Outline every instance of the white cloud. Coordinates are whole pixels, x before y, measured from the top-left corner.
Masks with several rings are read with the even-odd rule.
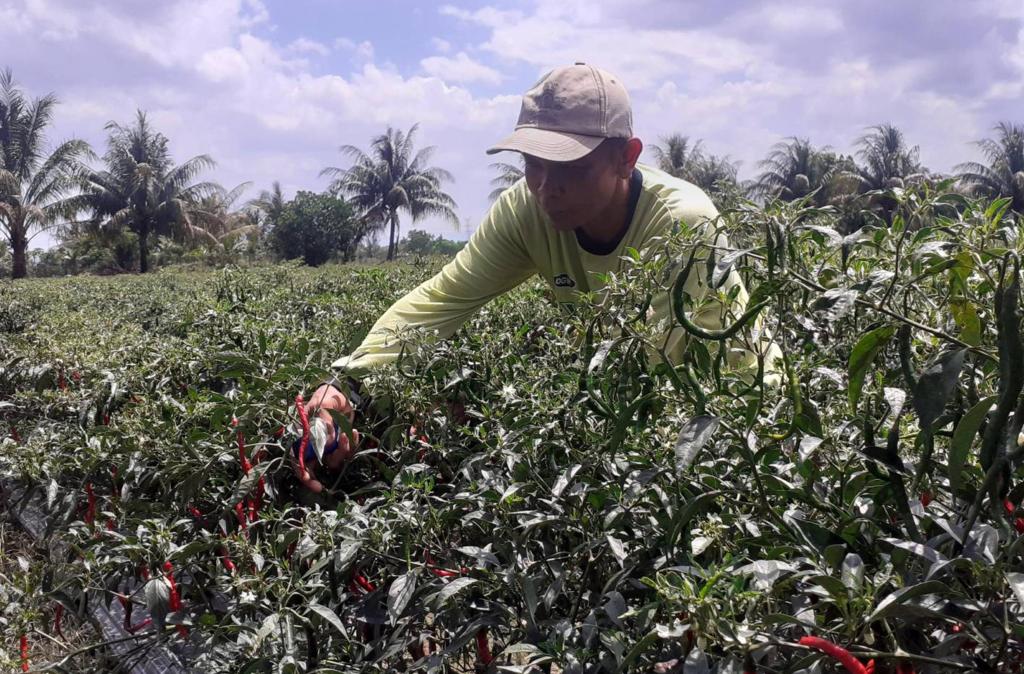
[[[810,32],[816,34],[835,32],[843,28],[843,21],[838,11],[833,7],[793,3],[786,3],[777,5],[764,5],[755,12],[743,15],[749,25],[762,28],[767,27],[773,30],[788,33]]]
[[[601,24],[595,22],[600,15],[593,12],[582,26],[570,8],[554,3],[543,3],[539,11],[529,16],[488,7],[471,12],[451,7],[442,8],[442,13],[489,28],[491,33],[481,47],[504,60],[524,62],[536,66],[542,72],[559,65],[582,61],[596,64],[622,78],[632,90],[650,87],[675,74],[696,69],[706,73],[724,73],[743,70],[756,64],[763,56],[747,42],[699,29],[639,29],[618,21]],[[610,45],[635,45],[636,48],[609,49]]]
[[[367,62],[374,60],[374,49],[372,43],[368,41],[362,41],[357,43],[348,38],[340,37],[334,41],[335,48],[350,52],[355,62]]]
[[[330,48],[321,43],[304,37],[300,37],[292,41],[287,48],[290,51],[302,53],[312,53],[321,56],[327,56],[330,52]]]
[[[209,152],[220,164],[210,177],[229,185],[253,179],[257,191],[276,179],[293,188],[321,190],[327,183],[316,176],[323,166],[344,163],[335,148],[344,142],[363,147],[388,125],[403,128],[421,122],[417,146],[436,144],[435,162],[461,179],[450,190],[473,225],[484,212],[491,174],[484,149],[512,129],[524,90],[536,73],[581,59],[619,74],[631,92],[638,135],[650,145],[674,130],[704,140],[707,150],[743,161],[743,174],[750,176],[773,142],[795,133],[846,152],[864,127],[888,120],[901,126],[928,166],[944,171],[971,155],[969,142],[985,135],[996,120],[1019,117],[1018,101],[1024,96],[1024,24],[1024,4],[1019,0],[979,0],[979,8],[937,0],[945,14],[983,23],[990,34],[965,29],[962,49],[900,42],[898,49],[865,48],[900,30],[859,21],[845,5],[796,0],[796,4],[762,3],[741,10],[691,0],[668,3],[658,0],[541,0],[466,9],[448,4],[439,11],[459,32],[437,29],[457,43],[435,36],[420,54],[411,42],[401,57],[365,40],[362,32],[321,42],[273,28],[266,6],[256,0],[182,0],[102,2],[98,0],[0,0],[0,40],[20,81],[34,92],[56,90],[62,101],[52,137],[84,136],[102,151],[106,120],[129,121],[136,107],[148,110],[157,128],[169,136],[176,159]],[[1000,72],[976,84],[985,94],[967,95],[938,81],[945,64],[962,57],[980,72]],[[1000,20],[998,27],[978,18],[986,13]]]
[[[421,60],[421,65],[426,73],[447,81],[462,83],[481,82],[491,84],[497,84],[501,82],[502,78],[499,72],[472,59],[464,52],[459,52],[455,57],[433,56]]]

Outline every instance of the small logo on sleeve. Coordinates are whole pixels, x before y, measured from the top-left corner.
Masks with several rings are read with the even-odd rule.
[[[571,288],[575,287],[576,283],[567,273],[562,273],[554,277],[553,281],[555,286],[565,288]]]

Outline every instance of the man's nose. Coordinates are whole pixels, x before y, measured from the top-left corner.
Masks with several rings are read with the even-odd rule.
[[[564,181],[557,170],[546,169],[542,171],[539,182],[538,191],[544,194],[555,195],[561,194],[564,190]]]

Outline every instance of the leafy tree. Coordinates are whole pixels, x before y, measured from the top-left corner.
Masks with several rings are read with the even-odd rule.
[[[50,124],[57,99],[52,93],[31,101],[16,87],[11,70],[0,71],[0,233],[10,245],[12,253],[11,277],[21,278],[27,275],[27,251],[30,240],[39,233],[51,229],[74,216],[78,205],[73,195],[77,186],[76,171],[80,159],[92,155],[88,144],[80,140],[64,141],[47,155],[44,149],[46,127]]]
[[[271,240],[276,251],[284,259],[302,258],[307,265],[317,266],[326,262],[337,252],[341,252],[346,261],[351,259],[356,247],[356,221],[351,206],[343,199],[333,195],[300,191],[293,200],[287,203],[271,233]]]
[[[524,171],[521,160],[518,165],[501,162],[496,162],[489,165],[490,168],[497,171],[498,175],[489,182],[494,189],[490,192],[488,197],[490,201],[494,201],[507,189],[524,177]]]
[[[406,250],[411,253],[421,255],[429,254],[433,252],[436,244],[440,237],[435,238],[433,235],[423,230],[413,229],[407,235],[405,239],[406,246]]]
[[[453,256],[466,245],[467,241],[455,241],[446,239],[439,235],[432,235],[424,230],[412,229],[403,240],[406,251],[417,255],[439,255],[447,257]]]
[[[348,196],[351,204],[360,211],[362,221],[368,229],[386,223],[390,225],[388,260],[394,259],[398,249],[399,211],[405,211],[415,223],[426,216],[436,216],[458,225],[454,199],[440,188],[443,182],[453,180],[452,175],[443,169],[427,165],[435,149],[431,146],[414,152],[414,138],[418,125],[413,125],[407,134],[388,126],[387,132],[372,139],[370,153],[365,153],[352,145],[344,145],[339,150],[354,160],[353,166],[347,169],[332,167],[325,168],[320,174],[334,177],[329,190]]]
[[[1012,199],[1011,208],[1018,213],[1024,213],[1024,125],[1019,125],[1008,122],[1001,122],[995,127],[996,137],[983,139],[976,143],[981,149],[989,164],[966,162],[957,166],[959,180],[973,194],[990,198],[1005,197]]]
[[[9,244],[6,241],[0,240],[0,277],[10,275],[12,259],[11,257]]]
[[[844,169],[852,168],[851,162],[834,154],[828,147],[814,148],[808,139],[790,137],[774,146],[768,157],[759,164],[762,172],[753,185],[753,194],[768,199],[777,198],[787,202],[802,199],[813,193],[812,202],[818,206],[826,205],[841,189],[836,179]]]
[[[105,170],[87,172],[81,204],[91,211],[95,229],[113,230],[130,229],[138,238],[140,272],[145,273],[149,270],[148,252],[151,238],[162,235],[184,236],[192,223],[191,219],[198,203],[221,188],[213,182],[193,182],[201,172],[214,166],[213,160],[208,155],[198,155],[177,166],[173,166],[167,137],[151,128],[144,112],[139,109],[133,126],[124,126],[110,121],[105,128],[109,133],[107,150],[104,156]]]
[[[452,257],[460,251],[468,242],[464,240],[451,240],[440,237],[435,242],[433,253],[447,257]]]

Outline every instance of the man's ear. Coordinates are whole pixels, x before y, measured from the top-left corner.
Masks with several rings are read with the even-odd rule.
[[[632,137],[623,145],[620,165],[622,173],[620,177],[629,179],[643,149],[643,143],[638,137]]]

